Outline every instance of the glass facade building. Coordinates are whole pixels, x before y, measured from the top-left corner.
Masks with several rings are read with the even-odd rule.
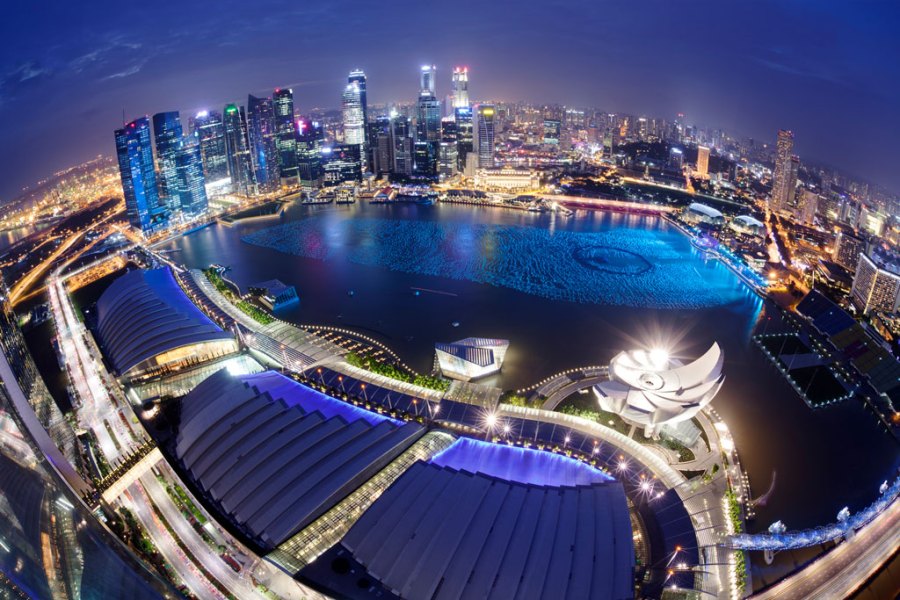
[[[143,232],[153,232],[167,225],[168,212],[159,199],[151,140],[150,125],[148,117],[142,117],[127,124],[122,128],[115,131],[117,159],[126,206],[127,217],[130,224]]]
[[[299,173],[297,163],[297,132],[294,117],[294,105],[292,89],[278,88],[274,90],[273,99],[276,136],[276,144],[278,152],[278,164],[281,178],[290,186],[299,182]]]
[[[267,97],[261,98],[249,94],[248,99],[248,136],[254,174],[259,192],[271,192],[277,190],[280,184],[280,178],[275,118],[273,103],[272,99]]]
[[[191,121],[191,132],[198,142],[206,181],[212,182],[228,178],[229,174],[223,122],[221,113],[214,111],[200,111]]]
[[[486,104],[478,106],[475,112],[475,123],[474,127],[475,133],[475,144],[478,157],[478,166],[481,168],[494,167],[494,126],[495,106]]]
[[[176,157],[179,151],[183,135],[183,131],[179,113],[175,111],[154,114],[152,119],[157,162],[159,174],[158,187],[160,199],[166,204],[170,211],[178,210],[179,206],[179,201],[176,178]]]
[[[232,188],[235,193],[249,195],[255,192],[255,184],[250,153],[247,136],[246,119],[243,109],[239,109],[235,104],[228,104],[224,110],[224,128],[227,156],[228,171],[232,182]]]

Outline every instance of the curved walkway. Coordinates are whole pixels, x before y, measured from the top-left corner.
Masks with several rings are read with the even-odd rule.
[[[572,381],[558,388],[549,395],[542,405],[542,409],[551,411],[556,409],[559,404],[567,397],[581,390],[592,387],[597,384],[609,380],[608,374],[604,373],[603,374]]]

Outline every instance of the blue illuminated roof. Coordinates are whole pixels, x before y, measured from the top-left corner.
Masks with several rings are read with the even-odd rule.
[[[475,473],[480,473],[508,481],[545,486],[566,486],[587,485],[612,481],[611,477],[584,463],[568,457],[534,449],[528,449],[480,441],[469,438],[461,438],[448,448],[432,458],[430,462],[438,466]]]
[[[269,393],[272,397],[280,399],[289,406],[298,406],[306,413],[318,411],[326,418],[340,416],[349,423],[361,419],[374,426],[385,421],[389,421],[396,425],[402,425],[403,421],[398,420],[354,406],[331,397],[316,390],[299,383],[274,371],[267,371],[259,373],[242,376],[241,380],[252,387],[260,393]]]
[[[122,374],[142,362],[167,351],[197,343],[230,339],[234,337],[216,325],[190,301],[180,288],[169,269],[165,267],[152,270],[134,270],[116,279],[101,296],[97,303],[98,324],[97,331],[107,357],[117,373]]]
[[[425,431],[416,423],[406,424],[341,403],[275,372],[236,376],[223,369],[205,380],[182,399],[175,452],[182,465],[210,501],[241,530],[263,547],[271,549],[320,516],[409,446]]]

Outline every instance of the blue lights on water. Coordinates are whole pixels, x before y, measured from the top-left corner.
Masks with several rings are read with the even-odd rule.
[[[360,218],[336,221],[318,216],[270,227],[242,237],[244,242],[289,254],[322,260],[343,259],[359,264],[383,267],[402,272],[464,280],[507,288],[547,298],[585,303],[671,309],[706,308],[741,301],[747,288],[719,261],[705,259],[679,231],[623,227],[593,232],[551,231],[537,227],[394,219]]]
[[[445,450],[433,457],[430,462],[438,466],[467,471],[473,473],[479,473],[509,481],[544,486],[563,486],[588,485],[612,481],[611,477],[592,467],[577,460],[564,456],[542,451],[490,443],[462,437]]]

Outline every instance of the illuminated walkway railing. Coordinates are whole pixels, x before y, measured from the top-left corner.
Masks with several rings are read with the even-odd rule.
[[[505,404],[500,404],[498,414],[525,418],[543,422],[556,424],[587,432],[599,439],[610,443],[628,453],[644,465],[668,488],[676,488],[680,486],[686,481],[685,477],[669,465],[663,457],[640,443],[612,429],[579,417],[555,412]]]
[[[802,548],[821,544],[846,536],[853,531],[865,526],[894,502],[900,494],[900,477],[898,477],[891,486],[884,490],[878,499],[864,509],[838,522],[812,529],[795,532],[756,534],[743,534],[731,536],[726,543],[729,547],[745,550],[769,550],[773,551]]]

